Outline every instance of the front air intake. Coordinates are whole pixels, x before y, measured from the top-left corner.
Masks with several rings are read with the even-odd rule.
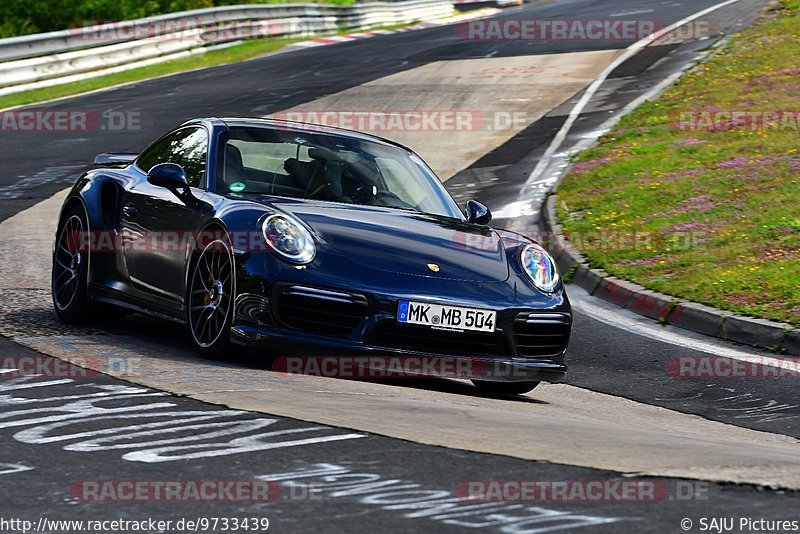
[[[293,285],[285,288],[281,291],[278,301],[278,310],[279,320],[288,327],[318,334],[334,336],[345,336],[364,318],[368,310],[367,298],[362,295],[326,289]]]
[[[561,355],[566,349],[569,341],[571,326],[571,315],[567,313],[551,312],[524,312],[517,315],[514,322],[514,340],[519,355],[525,357],[548,357]]]

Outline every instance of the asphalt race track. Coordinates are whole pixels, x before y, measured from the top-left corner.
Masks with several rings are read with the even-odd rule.
[[[139,151],[154,137],[188,118],[200,116],[263,116],[296,109],[345,109],[361,98],[366,108],[384,109],[388,86],[421,110],[445,106],[429,99],[437,93],[415,84],[435,69],[456,68],[462,77],[482,70],[484,63],[524,65],[533,57],[570,58],[557,63],[576,85],[553,96],[543,75],[522,79],[538,97],[517,105],[533,120],[508,133],[457,138],[461,145],[475,148],[441,164],[459,166],[445,184],[459,202],[477,197],[495,211],[497,224],[518,229],[532,228],[539,213],[516,209],[522,188],[540,198],[550,182],[527,183],[529,174],[589,82],[628,42],[572,41],[465,41],[450,25],[327,46],[294,49],[250,61],[146,81],[30,107],[45,110],[89,110],[101,117],[134,117],[125,127],[82,132],[0,132],[4,171],[0,177],[0,286],[6,296],[0,330],[0,357],[12,362],[38,362],[44,376],[16,376],[6,363],[0,378],[0,519],[25,519],[44,532],[78,531],[39,520],[171,520],[173,524],[155,531],[178,532],[196,530],[176,521],[216,518],[268,518],[270,532],[459,532],[479,530],[514,533],[565,530],[600,532],[701,532],[702,518],[737,518],[798,521],[800,406],[792,380],[678,379],[666,372],[674,357],[763,355],[758,351],[654,323],[569,288],[575,314],[567,385],[544,385],[522,398],[481,397],[469,384],[451,379],[363,381],[294,376],[273,372],[258,354],[246,353],[229,362],[204,361],[191,354],[185,332],[139,316],[82,328],[60,326],[49,306],[49,259],[59,195],[100,151]],[[659,42],[613,72],[566,140],[564,149],[581,142],[617,111],[693,61],[722,37],[759,18],[766,1],[742,0],[707,16],[711,38]],[[656,502],[468,502],[460,498],[469,481],[617,481],[656,487]],[[274,481],[268,499],[209,503],[91,499],[91,482],[106,481]],[[643,17],[671,24],[719,2],[706,0],[554,0],[503,10],[499,19],[597,19]],[[459,98],[483,99],[488,110],[502,109],[504,83],[493,80],[457,87]],[[428,132],[402,139],[421,154],[442,133]],[[23,531],[0,522],[1,532]],[[739,533],[759,530],[749,524]]]

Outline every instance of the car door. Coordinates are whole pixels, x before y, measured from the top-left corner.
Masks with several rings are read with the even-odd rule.
[[[143,152],[136,162],[136,172],[142,173],[142,178],[127,192],[123,202],[122,216],[123,252],[128,273],[133,286],[154,301],[182,302],[185,290],[185,276],[187,248],[193,245],[191,238],[200,227],[202,216],[202,197],[206,194],[201,187],[205,185],[209,138],[208,131],[204,127],[192,126],[179,129],[160,139]],[[189,181],[191,194],[153,185],[147,181],[146,174],[155,165],[166,162],[179,164],[183,167]]]

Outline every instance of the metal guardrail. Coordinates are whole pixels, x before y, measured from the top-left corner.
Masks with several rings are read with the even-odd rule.
[[[406,0],[375,2],[345,6],[316,4],[242,5],[188,11],[147,18],[10,38],[0,40],[0,87],[3,93],[13,92],[18,85],[21,91],[30,84],[169,56],[199,48],[256,38],[275,37],[304,37],[330,33],[340,30],[366,30],[384,25],[409,23],[418,20],[441,18],[453,13],[453,0]]]

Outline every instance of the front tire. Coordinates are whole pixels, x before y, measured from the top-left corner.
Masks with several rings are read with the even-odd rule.
[[[66,323],[79,323],[90,319],[90,305],[87,292],[88,274],[88,250],[83,246],[85,233],[87,231],[85,214],[82,208],[73,205],[65,214],[56,234],[56,241],[53,256],[51,278],[51,292],[55,311],[60,320]]]
[[[541,383],[537,381],[527,382],[495,382],[479,380],[472,380],[473,384],[481,391],[486,393],[498,395],[521,395],[529,392],[536,388]]]
[[[231,246],[226,240],[216,239],[203,249],[191,264],[189,281],[187,289],[187,317],[193,345],[204,357],[212,359],[222,358],[230,348],[230,328],[232,323],[235,288],[234,262]]]

